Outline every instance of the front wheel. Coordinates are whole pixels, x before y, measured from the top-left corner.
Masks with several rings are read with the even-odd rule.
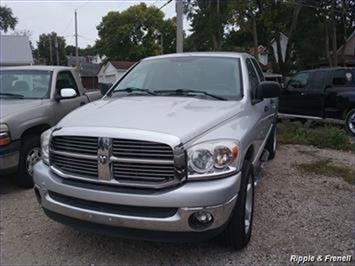
[[[31,188],[33,185],[33,168],[34,164],[38,162],[41,157],[40,138],[37,136],[27,136],[23,141],[21,146],[20,157],[19,171],[16,175],[16,179],[15,180],[17,185],[24,188]]]
[[[345,123],[347,131],[353,136],[355,136],[355,109],[351,109],[347,114],[345,119]]]
[[[234,249],[238,250],[243,248],[249,243],[251,235],[252,229],[253,216],[254,200],[254,180],[252,172],[252,167],[250,162],[246,160],[243,164],[241,186],[236,205],[234,209],[230,220],[225,232],[225,237],[227,241]]]

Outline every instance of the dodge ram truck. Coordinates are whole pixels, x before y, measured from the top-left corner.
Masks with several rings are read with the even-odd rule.
[[[286,87],[282,92],[280,96],[279,113],[279,117],[293,117],[297,118],[319,120],[326,119],[329,121],[345,123],[345,127],[352,136],[355,136],[355,68],[336,67],[334,68],[325,68],[303,71],[296,74],[289,80]]]
[[[40,142],[40,136],[42,132],[56,124],[65,115],[76,108],[101,97],[100,91],[86,92],[82,85],[75,69],[67,67],[49,66],[23,66],[21,67],[0,67],[0,175],[10,174],[16,172],[15,181],[19,186],[26,187],[32,187],[33,165],[39,160],[41,155]]]
[[[124,237],[168,241],[190,241],[211,238],[223,232],[226,239],[234,248],[239,249],[247,245],[251,237],[254,205],[254,185],[259,181],[262,164],[276,155],[276,118],[280,88],[276,82],[265,81],[258,63],[252,56],[242,53],[183,53],[146,58],[142,60],[117,81],[101,100],[89,104],[70,113],[55,126],[44,132],[41,137],[43,159],[34,166],[35,194],[45,213],[52,219],[68,225],[100,233]]]

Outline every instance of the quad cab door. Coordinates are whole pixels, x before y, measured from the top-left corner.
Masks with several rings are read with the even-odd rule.
[[[57,75],[55,84],[56,88],[55,94],[57,95],[60,89],[67,88],[71,88],[75,90],[77,94],[77,96],[73,98],[61,99],[54,104],[53,103],[54,108],[55,118],[57,122],[67,114],[73,110],[87,103],[88,101],[86,96],[81,94],[79,90],[76,82],[72,72],[68,70],[60,71]]]
[[[324,93],[326,81],[327,71],[320,70],[320,71],[305,72],[301,72],[292,77],[290,81],[289,81],[280,98],[280,113],[296,115],[316,117],[323,117],[324,99]]]

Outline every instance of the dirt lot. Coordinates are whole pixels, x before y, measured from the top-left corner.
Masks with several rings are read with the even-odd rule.
[[[354,239],[353,233],[354,219],[354,186],[346,182],[341,177],[315,175],[303,172],[296,167],[297,163],[314,161],[321,159],[331,159],[334,164],[351,166],[354,170],[354,155],[351,153],[322,150],[306,146],[294,145],[286,145],[279,148],[276,158],[265,167],[263,180],[257,188],[256,203],[254,217],[254,229],[251,241],[247,248],[239,252],[235,252],[217,241],[189,244],[169,244],[117,239],[79,232],[49,220],[37,204],[32,190],[20,190],[12,186],[8,180],[1,180],[0,186],[1,208],[1,226],[0,230],[1,244],[1,264],[144,264],[248,264],[252,263],[273,264],[288,263],[291,254],[304,255],[353,255]]]

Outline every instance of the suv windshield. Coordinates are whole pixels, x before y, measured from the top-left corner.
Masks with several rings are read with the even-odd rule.
[[[135,92],[144,90],[155,93],[159,95],[173,95],[197,97],[217,96],[223,99],[232,100],[237,100],[241,98],[242,94],[240,60],[236,58],[204,57],[190,56],[188,57],[174,57],[155,59],[143,61],[131,70],[113,89],[111,93],[127,90],[127,88],[135,88]],[[180,93],[189,91],[192,93]],[[208,97],[210,100],[214,97]],[[150,95],[146,93],[143,95]]]
[[[49,98],[51,75],[52,77],[51,71],[29,70],[2,70],[0,73],[0,97],[14,98],[31,99],[36,99]]]

